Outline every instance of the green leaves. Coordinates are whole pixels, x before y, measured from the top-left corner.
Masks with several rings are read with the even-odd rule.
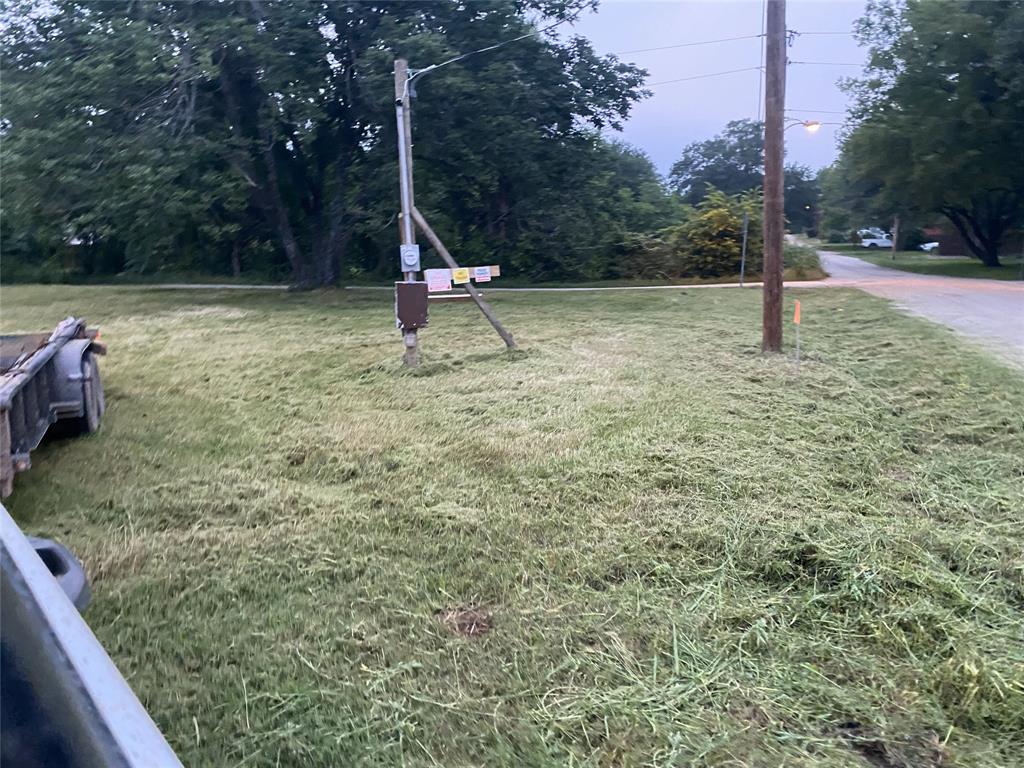
[[[995,266],[1003,234],[1024,216],[1024,64],[1024,14],[1019,3],[958,0],[933,0],[902,3],[873,2],[859,26],[860,40],[870,48],[870,66],[865,78],[847,86],[858,97],[853,116],[859,123],[844,143],[842,164],[851,184],[873,190],[874,208],[887,208],[890,214],[918,211],[944,213],[959,231],[974,255]]]
[[[239,264],[265,274],[286,267],[299,285],[329,284],[350,267],[383,275],[393,272],[397,186],[393,60],[404,54],[417,69],[521,35],[590,7],[580,0],[384,3],[310,3],[305,0],[119,3],[61,0],[22,4],[4,34],[5,236],[31,239],[35,262],[45,262],[77,239],[74,253],[86,272],[108,268],[110,251],[119,254],[116,269],[228,271]],[[625,230],[658,225],[670,206],[648,161],[608,146],[594,132],[619,125],[641,93],[643,72],[612,57],[602,58],[582,39],[559,40],[539,34],[439,69],[420,81],[413,110],[417,201],[464,261],[499,262],[548,278],[604,271]]]

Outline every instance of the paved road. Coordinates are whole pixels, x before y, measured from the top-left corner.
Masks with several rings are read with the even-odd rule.
[[[854,257],[819,250],[823,265],[831,277],[824,283],[830,287],[851,287],[892,300],[895,305],[911,313],[944,325],[985,346],[1005,359],[1024,368],[1024,282],[922,275],[881,267]]]

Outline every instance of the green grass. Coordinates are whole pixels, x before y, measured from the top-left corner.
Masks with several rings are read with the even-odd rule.
[[[955,257],[935,256],[919,251],[897,251],[895,260],[889,251],[872,250],[852,245],[822,244],[820,248],[855,256],[871,263],[899,270],[929,275],[1006,280],[1020,280],[1022,275],[1020,258],[1001,257],[1002,266],[995,268],[986,267],[979,260],[967,257]]]
[[[803,301],[803,363],[759,354],[760,292],[720,290],[610,294],[495,294],[494,306],[524,347],[510,355],[471,306],[439,306],[422,338],[424,366],[403,372],[390,298],[373,291],[271,294],[25,286],[3,289],[3,328],[43,330],[71,311],[103,325],[108,413],[99,435],[44,445],[7,502],[24,529],[65,541],[87,564],[95,594],[87,619],[187,766],[538,766],[1020,766],[1024,760],[1024,387],[1021,377],[934,325],[894,313],[880,300],[846,290],[786,291]],[[477,608],[492,628],[473,638],[451,632],[447,610]]]

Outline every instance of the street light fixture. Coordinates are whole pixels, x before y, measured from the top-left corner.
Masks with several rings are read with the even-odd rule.
[[[794,120],[786,127],[785,131],[797,125],[803,126],[808,133],[813,135],[819,131],[823,124],[821,121],[813,120]]]

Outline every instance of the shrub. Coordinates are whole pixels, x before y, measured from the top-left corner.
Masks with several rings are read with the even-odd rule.
[[[798,279],[817,278],[826,275],[822,269],[817,251],[813,248],[798,245],[786,244],[783,251],[783,264],[787,279]]]
[[[761,197],[759,190],[732,196],[712,188],[705,199],[694,208],[688,210],[682,224],[665,228],[650,236],[630,234],[623,239],[622,276],[655,277],[665,279],[685,277],[716,277],[739,274],[741,264],[743,233],[743,213],[749,216],[746,269],[748,273],[760,272],[762,257]]]
[[[713,277],[740,273],[743,233],[743,213],[749,216],[747,248],[747,265],[750,272],[757,271],[762,257],[761,207],[759,191],[732,196],[713,188],[682,227],[683,238],[678,258],[680,274],[686,276]]]

